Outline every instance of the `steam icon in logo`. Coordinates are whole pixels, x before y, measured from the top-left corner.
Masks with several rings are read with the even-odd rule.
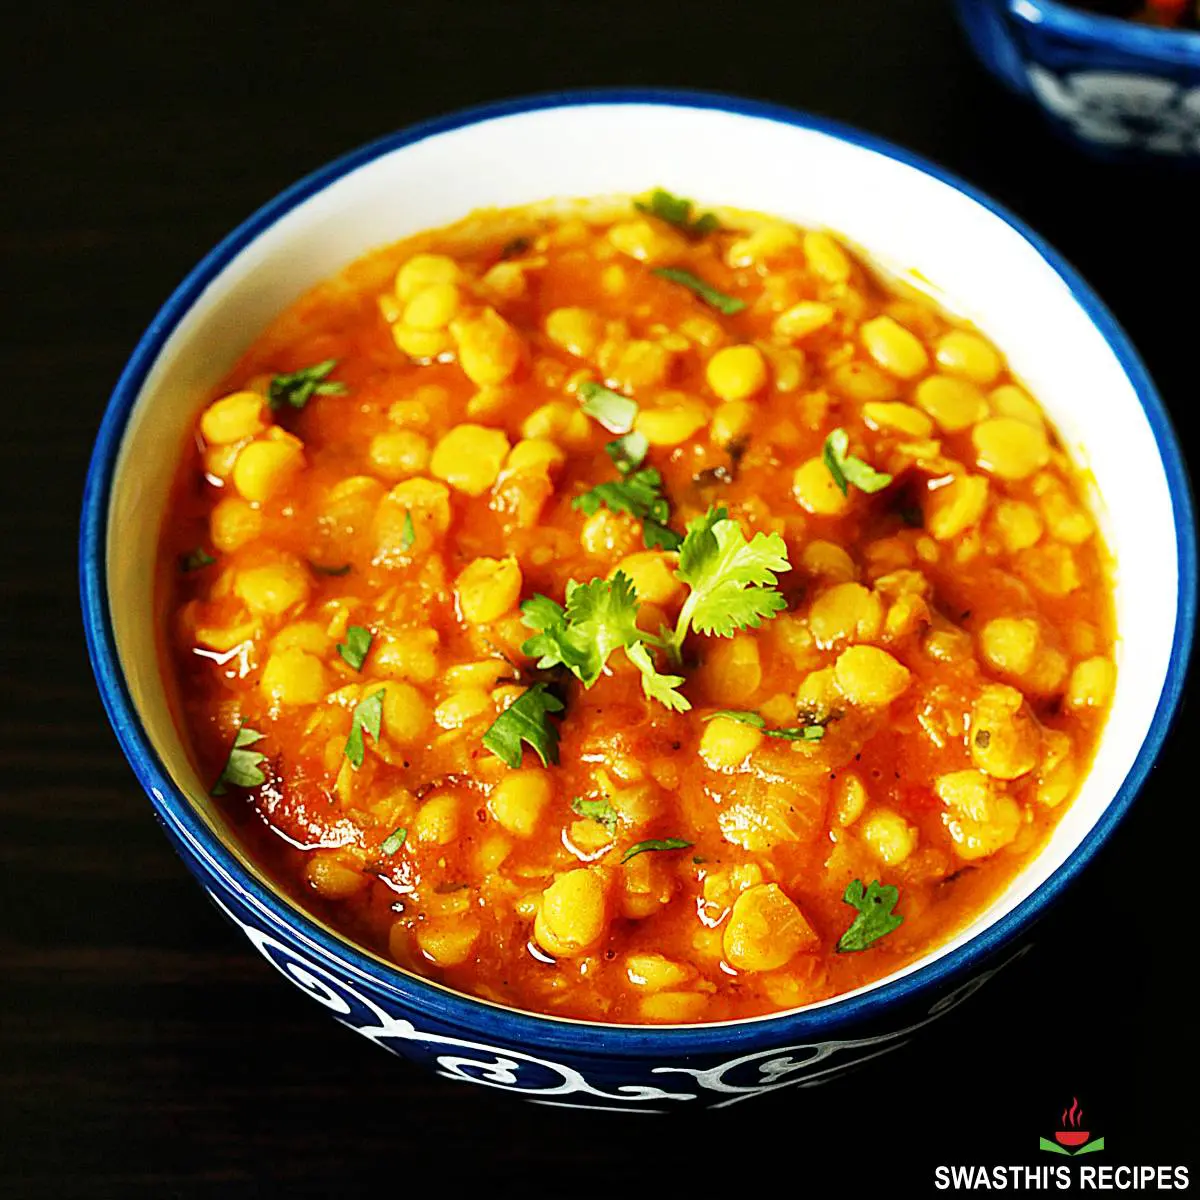
[[[1104,1137],[1089,1140],[1091,1134],[1083,1126],[1083,1112],[1077,1098],[1073,1097],[1071,1106],[1062,1113],[1061,1128],[1054,1133],[1054,1142],[1044,1137],[1040,1138],[1040,1149],[1059,1154],[1072,1155],[1080,1155],[1104,1149]]]

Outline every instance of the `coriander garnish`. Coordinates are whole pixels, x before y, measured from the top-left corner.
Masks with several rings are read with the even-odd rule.
[[[675,837],[662,839],[649,839],[636,843],[625,851],[620,860],[622,864],[638,855],[649,851],[658,852],[689,848],[694,844],[684,839]]]
[[[777,588],[776,574],[790,570],[785,544],[779,534],[756,534],[748,542],[738,523],[728,518],[726,508],[716,506],[690,523],[680,548],[680,564],[676,576],[691,589],[682,607],[675,630],[658,640],[675,663],[681,660],[683,642],[690,627],[700,633],[727,637],[744,628],[754,628],[786,607],[786,601]]]
[[[636,431],[631,432],[606,444],[605,450],[621,475],[627,475],[636,470],[644,460],[650,446],[644,435]]]
[[[703,717],[704,722],[720,717],[754,727],[766,736],[778,739],[792,741],[819,741],[825,736],[825,724],[815,722],[795,727],[767,728],[764,718],[756,712],[743,710],[720,710]]]
[[[275,411],[285,403],[301,411],[314,395],[344,394],[347,390],[345,384],[338,381],[328,381],[327,377],[337,365],[338,359],[329,359],[291,373],[277,374],[272,377],[268,390],[268,404]]]
[[[572,507],[590,516],[603,506],[615,513],[629,513],[642,523],[644,544],[650,549],[659,548],[670,550],[677,550],[683,538],[666,526],[671,514],[669,504],[661,492],[661,474],[652,467],[629,474],[620,480],[602,483],[572,500]]]
[[[399,541],[401,551],[406,552],[411,548],[415,540],[415,530],[411,510],[406,510]]]
[[[575,797],[571,803],[571,809],[579,816],[590,819],[604,826],[610,833],[614,831],[618,823],[618,813],[608,801],[604,799],[593,800],[580,797]]]
[[[733,315],[745,309],[747,302],[721,292],[690,272],[679,268],[663,267],[652,269],[653,274],[687,288],[707,304],[725,315]]]
[[[216,562],[216,558],[201,547],[197,547],[180,557],[179,564],[180,570],[185,573],[190,573],[204,568]]]
[[[692,220],[693,201],[676,196],[664,189],[656,188],[651,194],[649,201],[634,200],[635,208],[672,225],[691,238],[699,239],[715,231],[720,225],[715,213],[707,212]]]
[[[374,740],[379,741],[382,720],[384,689],[380,689],[358,702],[352,714],[352,727],[344,748],[344,755],[355,769],[361,768],[365,755],[364,729]]]
[[[847,886],[842,900],[859,911],[854,920],[838,941],[836,949],[839,953],[855,952],[867,949],[878,940],[897,929],[903,922],[903,918],[892,911],[899,899],[899,890],[894,886],[874,881],[865,889],[861,880],[855,879]]]
[[[849,438],[844,428],[837,428],[830,433],[824,444],[822,459],[836,485],[844,496],[848,494],[848,486],[852,484],[861,491],[869,494],[877,492],[888,486],[894,480],[892,475],[879,472],[863,460],[855,456],[848,455]]]
[[[514,768],[519,767],[523,758],[522,742],[527,743],[538,755],[544,765],[558,764],[558,728],[549,718],[549,714],[561,712],[564,706],[558,698],[547,691],[545,684],[537,684],[526,691],[495,719],[483,736],[483,744],[492,753]]]
[[[631,431],[639,410],[635,401],[598,383],[588,381],[579,385],[577,392],[582,410],[587,415],[592,417],[611,433],[626,434]]]
[[[346,643],[336,643],[336,650],[343,660],[356,671],[361,671],[363,664],[372,644],[373,636],[369,630],[360,626],[350,625],[346,633]]]
[[[501,260],[508,260],[526,253],[532,246],[532,240],[527,236],[520,235],[511,239],[502,246],[500,253]]]
[[[407,829],[403,827],[398,827],[381,843],[379,848],[381,853],[390,856],[398,852],[405,843],[407,836]]]
[[[568,583],[565,607],[539,593],[521,605],[523,624],[537,633],[523,644],[522,653],[537,658],[539,668],[565,666],[587,687],[594,685],[611,654],[621,648],[641,673],[644,694],[677,711],[685,711],[691,706],[677,690],[683,677],[661,674],[643,643],[648,636],[636,626],[638,607],[634,585],[624,573],[618,570],[611,580],[596,578],[586,584]]]
[[[262,733],[242,725],[237,732],[227,760],[217,780],[211,789],[211,794],[215,796],[225,795],[230,786],[244,789],[260,786],[265,782],[265,776],[258,765],[267,758],[263,753],[247,749],[265,737]]]
[[[675,629],[650,634],[637,626],[639,608],[633,582],[620,570],[609,580],[595,578],[586,584],[568,583],[564,606],[541,594],[522,603],[522,623],[536,632],[522,647],[523,653],[538,658],[538,668],[566,667],[587,687],[592,687],[613,652],[621,648],[641,673],[643,694],[675,711],[689,711],[691,704],[679,691],[684,677],[660,672],[651,651],[661,648],[676,665],[682,661],[682,645],[688,631],[727,637],[742,629],[755,628],[787,606],[776,586],[776,574],[790,569],[783,540],[776,534],[757,534],[748,542],[737,523],[727,518],[725,508],[714,508],[691,523],[680,547],[678,578],[690,587]],[[816,732],[794,734],[780,731],[777,736],[807,740],[818,739]]]

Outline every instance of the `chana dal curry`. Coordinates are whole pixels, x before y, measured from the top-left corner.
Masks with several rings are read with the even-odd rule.
[[[285,888],[334,926],[400,965],[481,998],[537,1012],[623,1023],[694,1023],[768,1013],[836,995],[885,975],[936,947],[978,914],[1041,846],[1089,766],[1115,683],[1110,568],[1076,471],[1043,413],[986,338],[876,278],[831,235],[761,218],[722,219],[662,190],[630,205],[488,214],[374,254],[303,298],[257,341],[201,414],[182,466],[161,552],[175,700],[199,765],[255,854]]]

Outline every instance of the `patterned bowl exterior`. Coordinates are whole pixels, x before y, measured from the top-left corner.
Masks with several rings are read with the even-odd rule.
[[[976,54],[991,73],[1014,92],[1033,101],[1061,134],[1093,155],[1118,160],[1160,159],[1191,166],[1200,165],[1200,32],[1164,30],[1083,12],[1048,0],[955,0],[960,21]]]
[[[151,323],[116,386],[98,436],[84,495],[79,557],[84,628],[99,690],[116,735],[171,842],[213,901],[277,970],[347,1026],[387,1049],[431,1068],[445,1078],[515,1093],[539,1103],[611,1111],[673,1111],[725,1106],[785,1087],[812,1087],[904,1045],[915,1033],[962,1002],[1022,952],[1019,939],[1111,834],[1147,778],[1183,690],[1196,608],[1195,528],[1181,453],[1160,400],[1123,333],[1084,282],[1030,231],[971,187],[899,148],[827,120],[750,100],[689,92],[616,90],[516,99],[436,119],[353,152],[294,185],[240,226],[193,270]],[[633,1027],[545,1018],[479,1001],[391,967],[319,924],[264,880],[206,820],[176,782],[151,739],[117,652],[108,571],[110,509],[120,450],[147,378],[170,351],[172,337],[194,307],[210,304],[209,288],[244,248],[254,246],[301,204],[378,159],[449,132],[550,111],[569,115],[598,105],[708,112],[812,131],[837,145],[906,166],[971,201],[1024,239],[1071,296],[1081,316],[1107,344],[1134,392],[1163,466],[1175,523],[1178,598],[1164,685],[1128,773],[1066,859],[1030,894],[963,944],[901,976],[826,1004],[772,1016],[710,1025]],[[117,541],[118,557],[140,553],[136,540]]]
[[[871,1022],[845,1021],[822,1028],[822,1037],[744,1052],[672,1053],[647,1030],[644,1054],[616,1055],[606,1052],[604,1028],[592,1028],[587,1047],[552,1044],[555,1023],[546,1022],[549,1044],[517,1041],[497,1035],[491,1043],[485,1020],[468,1027],[439,1019],[381,988],[345,960],[298,936],[297,930],[231,880],[213,871],[211,862],[185,828],[168,817],[164,824],[171,841],[215,905],[284,978],[325,1008],[337,1021],[383,1048],[456,1082],[471,1083],[514,1094],[535,1103],[597,1111],[662,1113],[686,1109],[725,1108],[749,1098],[792,1087],[813,1088],[907,1044],[914,1035],[972,995],[1004,967],[1032,949],[1029,943],[996,952],[976,974],[887,1010]]]

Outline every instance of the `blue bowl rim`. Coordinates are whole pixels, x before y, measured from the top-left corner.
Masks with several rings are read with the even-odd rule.
[[[904,149],[836,121],[763,101],[715,93],[672,89],[604,88],[563,91],[491,102],[428,120],[375,140],[314,171],[276,196],[225,237],[182,281],[150,323],[116,383],[99,430],[85,486],[79,548],[81,598],[87,646],[105,709],[127,759],[173,836],[186,842],[202,864],[280,929],[337,968],[352,973],[399,1004],[460,1028],[480,1030],[515,1045],[627,1056],[710,1054],[794,1043],[848,1023],[876,1019],[887,1008],[922,996],[1010,943],[1083,870],[1129,808],[1161,748],[1182,693],[1193,634],[1197,590],[1194,516],[1184,461],[1168,415],[1140,359],[1117,322],[1073,268],[1018,218],[956,176]],[[621,1026],[551,1017],[490,1004],[392,968],[322,927],[279,891],[264,887],[221,842],[172,781],[141,724],[124,681],[115,646],[106,588],[106,527],[114,471],[127,420],[146,377],[167,339],[216,275],[254,239],[300,203],[361,166],[404,146],[472,124],[548,109],[645,104],[720,112],[775,121],[835,138],[923,172],[983,206],[1025,238],[1060,277],[1114,351],[1134,387],[1153,432],[1172,494],[1177,537],[1178,605],[1171,657],[1154,716],[1132,767],[1103,814],[1060,868],[1017,907],[955,950],[901,978],[820,1007],[711,1025],[675,1026]]]
[[[1118,49],[1126,53],[1135,53],[1150,60],[1200,65],[1200,31],[1173,29],[1140,24],[1123,18],[1104,15],[1072,7],[1054,0],[994,0],[1016,20],[1043,27],[1059,35],[1078,42]]]

